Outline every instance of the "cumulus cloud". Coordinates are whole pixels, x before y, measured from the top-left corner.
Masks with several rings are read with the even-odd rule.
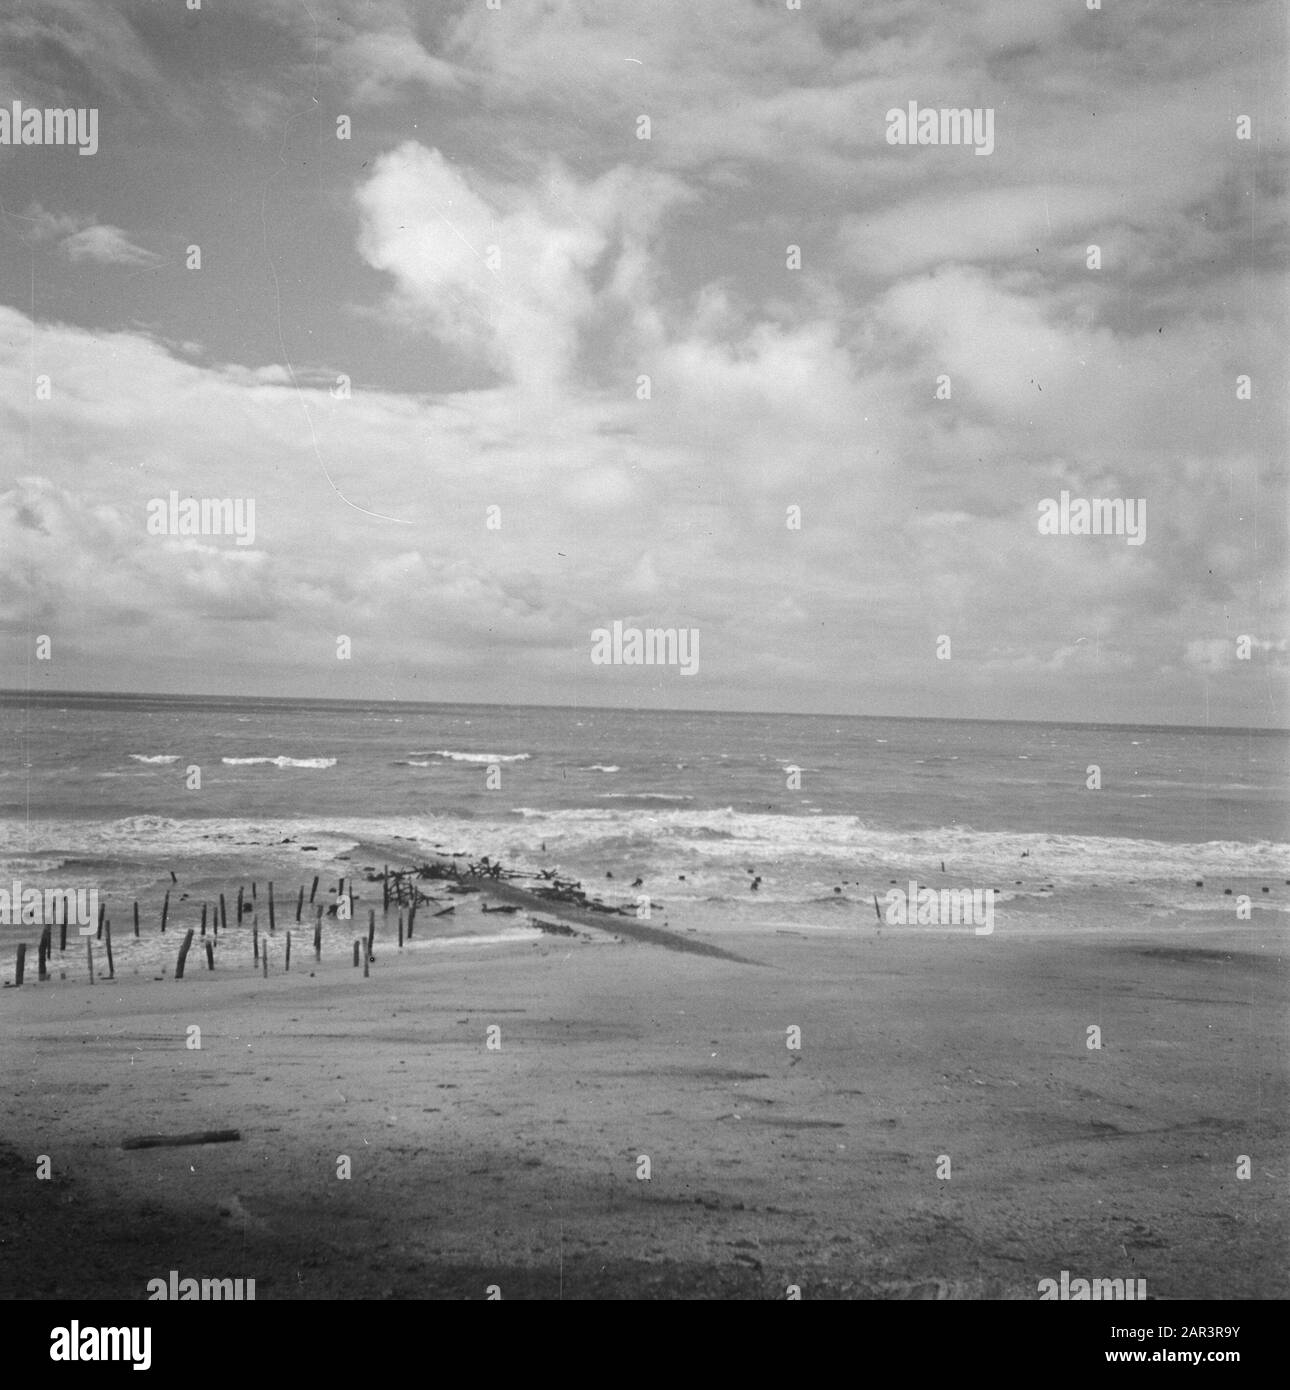
[[[363,221],[359,247],[370,264],[390,274],[397,284],[393,304],[403,319],[483,358],[505,378],[544,388],[567,377],[579,349],[580,332],[608,300],[628,319],[634,310],[629,292],[639,284],[641,246],[666,205],[681,200],[683,188],[663,176],[618,168],[592,183],[580,183],[554,162],[536,186],[492,184],[453,167],[439,151],[409,141],[383,157],[356,196]]]
[[[104,265],[145,266],[157,264],[162,258],[133,243],[122,229],[71,214],[54,214],[37,203],[28,208],[19,220],[28,244],[53,247],[73,263],[89,262]]]

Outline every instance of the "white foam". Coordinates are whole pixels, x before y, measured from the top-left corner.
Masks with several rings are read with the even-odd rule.
[[[337,759],[329,758],[296,759],[284,756],[272,757],[221,758],[223,764],[233,766],[254,765],[259,764],[272,765],[281,769],[289,767],[300,768],[323,769],[330,768],[336,765]]]
[[[526,760],[532,756],[527,753],[504,755],[489,753],[461,752],[449,750],[419,750],[408,754],[409,758],[428,757],[440,757],[455,761],[474,763],[496,763]]]

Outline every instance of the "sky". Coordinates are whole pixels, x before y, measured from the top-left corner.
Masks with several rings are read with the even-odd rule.
[[[1255,0],[833,0],[457,0],[9,0],[0,13],[0,105],[97,111],[97,149],[0,143],[0,686],[13,687],[1285,727],[1287,721],[1285,12]],[[692,667],[593,662],[593,632],[615,625],[698,634]],[[1061,496],[1135,503],[1143,534],[1041,534],[1041,503]],[[993,145],[895,143],[891,110],[991,112]],[[254,504],[254,534],[170,534],[170,494]]]

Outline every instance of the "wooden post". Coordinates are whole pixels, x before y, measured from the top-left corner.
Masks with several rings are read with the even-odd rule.
[[[93,984],[95,979],[92,948],[93,942],[92,938],[86,937],[88,971],[90,984]]]
[[[22,986],[25,969],[25,960],[27,948],[26,943],[18,943],[17,950],[15,968],[15,986]]]
[[[42,983],[48,979],[47,961],[51,950],[52,934],[52,925],[47,924],[42,933],[38,947],[38,978]]]
[[[356,969],[360,962],[361,939],[356,938],[353,943],[353,965]]]
[[[166,889],[163,904],[160,929],[163,934],[166,930],[170,894],[170,891]]]
[[[100,902],[97,927],[97,939],[102,939],[103,935],[106,905],[106,902]]]
[[[369,930],[367,940],[367,957],[371,957],[375,931],[375,909],[369,910]]]
[[[268,956],[267,943],[266,948],[262,954],[262,961],[263,977],[267,979],[268,973]]]
[[[404,916],[401,909],[398,914],[398,944],[400,951],[403,947],[404,943]]]
[[[244,895],[245,891],[243,885],[239,885],[237,899],[237,918],[236,925],[240,926],[243,915],[244,901]]]
[[[407,938],[410,942],[412,938],[417,906],[415,899],[409,911],[407,925]]]
[[[291,949],[291,932],[288,931],[286,937],[284,968],[284,972],[289,972],[290,967]]]
[[[139,909],[137,899],[133,904],[133,933],[136,939],[140,936],[139,923]]]
[[[203,939],[206,935],[207,915],[207,905],[203,904],[200,927],[200,934]]]
[[[317,905],[316,912],[313,943],[316,961],[320,961],[321,957],[322,931],[323,909],[322,905]]]
[[[205,952],[209,971],[213,971],[214,967],[214,960],[213,943],[208,940],[205,944]]]
[[[257,885],[254,880],[251,885],[252,889],[252,899],[253,903],[257,901]]]
[[[363,963],[363,972],[364,978],[369,978],[370,968],[370,957],[365,955]]]
[[[258,922],[253,922],[253,960],[258,963],[260,954],[259,943]]]
[[[114,964],[111,941],[111,926],[110,920],[105,923],[105,944],[108,966],[108,979],[114,979]]]
[[[314,876],[310,892],[309,901],[311,905],[315,902],[315,897],[319,882],[319,876]]]
[[[220,927],[227,932],[227,925],[225,895],[222,891],[219,895],[219,909]]]
[[[388,864],[384,866],[383,875],[383,912],[388,914],[389,906],[389,869]]]
[[[295,919],[298,924],[301,920],[301,916],[303,907],[304,893],[304,887],[302,883],[299,890]]]
[[[269,880],[268,887],[269,927],[271,934],[275,929],[275,910],[273,888],[273,882]]]
[[[68,920],[68,912],[69,910],[67,901],[64,897],[62,921],[60,924],[60,954],[65,952]]]
[[[194,937],[194,930],[189,928],[181,945],[177,959],[175,979],[180,981],[183,977],[186,958]]]

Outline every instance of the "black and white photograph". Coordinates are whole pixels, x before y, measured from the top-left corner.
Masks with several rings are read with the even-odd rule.
[[[324,1367],[340,1304],[463,1301],[852,1301],[905,1305],[898,1324],[935,1343],[938,1304],[974,1304],[1059,1346],[1079,1315],[1020,1303],[1105,1302],[1085,1364],[1241,1361],[1240,1308],[1290,1296],[1290,739],[1287,607],[1287,5],[1261,0],[3,0],[0,33],[0,1284],[41,1363],[116,1361],[168,1375],[274,1302],[301,1304]],[[176,1301],[247,1305],[195,1315],[201,1342],[150,1343]]]

